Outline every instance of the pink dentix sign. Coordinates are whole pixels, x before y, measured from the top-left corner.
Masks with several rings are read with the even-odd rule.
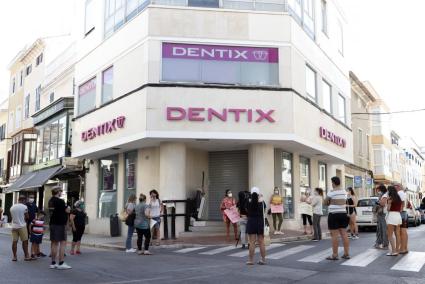
[[[218,120],[225,122],[230,121],[238,122],[242,121],[250,123],[254,122],[259,123],[264,121],[266,122],[273,123],[276,121],[272,116],[275,110],[271,109],[264,110],[260,109],[232,108],[225,108],[218,110],[213,108],[193,107],[184,108],[182,107],[166,107],[166,116],[168,121],[196,121],[200,122]]]
[[[319,131],[320,135],[320,137],[337,145],[344,148],[346,147],[346,140],[323,127],[320,127]]]
[[[237,46],[211,45],[192,44],[170,43],[162,43],[162,56],[163,58],[208,60],[223,61],[253,62],[268,63],[278,63],[278,48],[255,47]]]
[[[96,127],[91,128],[81,133],[81,140],[85,142],[89,140],[91,140],[99,136],[106,134],[112,133],[112,132],[117,130],[117,128],[124,128],[125,116],[120,116],[107,122],[101,124]]]

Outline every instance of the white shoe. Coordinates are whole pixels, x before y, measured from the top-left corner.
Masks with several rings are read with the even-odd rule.
[[[64,262],[64,263],[61,264],[63,265],[58,265],[57,268],[59,270],[64,270],[71,269],[72,267],[68,265]]]
[[[144,255],[144,250],[141,250],[137,251],[137,254],[140,255]]]
[[[126,253],[135,253],[137,250],[133,248],[129,249],[126,249]]]
[[[59,266],[56,264],[51,264],[50,267],[50,269],[55,269]]]

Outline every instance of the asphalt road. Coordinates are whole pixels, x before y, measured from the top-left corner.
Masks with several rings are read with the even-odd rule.
[[[46,284],[81,283],[102,283],[109,284],[144,283],[148,282],[161,283],[290,283],[386,283],[425,283],[425,244],[422,240],[425,236],[425,225],[418,228],[409,229],[410,241],[410,252],[407,256],[387,257],[384,251],[373,249],[374,233],[362,233],[359,240],[351,241],[351,260],[331,262],[324,259],[330,247],[330,240],[319,242],[302,242],[274,245],[268,248],[268,265],[245,266],[247,250],[225,246],[211,246],[189,249],[152,249],[154,256],[140,256],[119,251],[112,251],[84,248],[82,256],[67,256],[66,261],[74,269],[63,271],[49,269],[50,260],[46,258],[24,263],[21,250],[18,262],[11,262],[10,239],[5,236],[0,236],[0,283],[42,283]],[[44,252],[48,252],[49,243],[44,243],[43,248]]]

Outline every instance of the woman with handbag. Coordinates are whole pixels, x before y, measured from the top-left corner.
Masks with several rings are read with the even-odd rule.
[[[134,226],[134,222],[136,214],[135,215],[136,199],[136,195],[132,193],[129,197],[127,202],[125,206],[125,212],[127,215],[126,220],[125,218],[125,223],[128,227],[126,243],[126,253],[135,253],[136,249],[132,248],[132,239],[134,232],[135,228]]]
[[[255,251],[255,241],[257,240],[260,250],[261,260],[257,263],[261,265],[267,264],[265,259],[266,255],[264,238],[265,222],[265,216],[264,211],[266,206],[264,202],[260,200],[259,195],[259,189],[254,187],[251,191],[251,200],[248,205],[247,212],[248,219],[246,231],[247,231],[249,242],[249,259],[246,264],[248,265],[252,265],[254,264],[253,260]]]
[[[225,190],[225,196],[222,201],[220,207],[221,212],[222,210],[223,220],[224,221],[226,228],[226,236],[229,241],[230,237],[230,226],[231,222],[227,215],[225,214],[225,210],[227,209],[231,209],[232,207],[236,207],[236,200],[233,198],[232,193],[230,189]],[[238,239],[238,228],[237,223],[233,223],[235,241],[236,240]]]

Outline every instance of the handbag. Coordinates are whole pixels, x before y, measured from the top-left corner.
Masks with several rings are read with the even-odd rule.
[[[127,212],[126,208],[124,208],[120,213],[118,217],[119,217],[120,221],[125,222],[126,222],[127,219],[129,215]]]

